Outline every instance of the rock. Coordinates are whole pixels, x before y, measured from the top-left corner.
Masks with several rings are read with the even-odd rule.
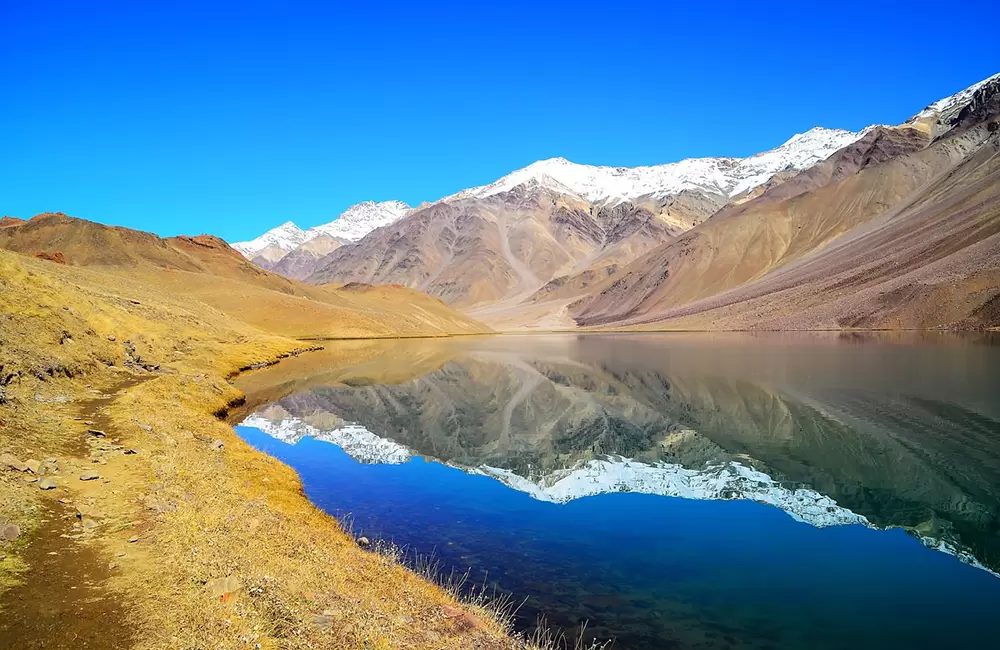
[[[330,630],[334,622],[333,616],[322,614],[312,616],[313,625],[322,630]]]
[[[88,518],[82,518],[82,526],[85,531],[90,532],[96,529],[100,525],[92,519]]]
[[[38,481],[38,487],[42,490],[48,490],[55,489],[57,486],[55,480],[50,477],[44,477]]]
[[[134,455],[139,453],[139,449],[129,448],[123,451],[124,456],[125,455]]]
[[[38,475],[41,469],[41,462],[35,459],[30,459],[25,461],[25,465],[31,473]]]
[[[16,540],[20,535],[20,530],[18,526],[10,523],[0,525],[0,540]]]
[[[105,438],[106,434],[104,431],[95,429],[88,429],[87,433],[92,436],[101,438]]]
[[[239,579],[233,576],[230,576],[225,578],[221,578],[210,581],[206,584],[206,589],[214,596],[222,600],[227,600],[230,595],[235,593],[242,589],[242,584]]]
[[[108,335],[107,338],[108,341],[112,342],[116,342],[117,340],[117,338],[113,335]]]
[[[133,537],[128,540],[129,543],[137,543],[139,540],[139,538],[137,537]]]
[[[357,543],[359,547],[367,549],[371,546],[371,542],[366,536],[362,536],[357,539]]]
[[[0,468],[14,470],[22,472],[28,471],[28,466],[10,454],[5,454],[0,457]]]
[[[224,441],[217,439],[211,443],[210,448],[217,451],[224,449]]]
[[[82,481],[90,481],[95,480],[100,478],[100,476],[97,472],[89,471],[80,475],[79,479]]]

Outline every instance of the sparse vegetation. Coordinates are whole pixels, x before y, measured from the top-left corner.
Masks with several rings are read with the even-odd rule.
[[[0,468],[0,518],[19,526],[19,539],[0,542],[0,602],[9,607],[0,619],[0,635],[24,624],[32,630],[32,605],[22,584],[44,583],[50,576],[34,575],[33,536],[45,521],[45,534],[69,554],[85,548],[107,572],[90,578],[121,610],[120,621],[109,613],[88,630],[85,616],[70,632],[98,640],[87,647],[186,648],[508,648],[555,647],[511,636],[509,602],[450,578],[439,585],[431,564],[405,569],[393,553],[364,550],[334,520],[309,503],[293,470],[253,450],[216,416],[241,400],[242,394],[226,380],[239,369],[278,359],[306,345],[276,332],[239,320],[238,313],[207,293],[211,278],[193,278],[205,300],[178,292],[175,285],[150,283],[134,270],[79,268],[0,251],[0,361],[7,377],[6,404],[0,406],[0,452],[19,458],[51,458],[58,467],[53,490],[39,490],[34,474]],[[372,319],[386,329],[401,326],[389,320],[383,291],[374,290],[356,296],[341,325],[354,335],[360,319]],[[75,480],[81,471],[98,469],[98,480]],[[126,363],[137,358],[157,372]],[[229,292],[234,285],[219,281],[219,293]],[[352,323],[352,309],[368,311]],[[108,605],[96,602],[91,606],[110,613]],[[74,580],[71,561],[65,579]],[[53,526],[67,538],[48,532]]]

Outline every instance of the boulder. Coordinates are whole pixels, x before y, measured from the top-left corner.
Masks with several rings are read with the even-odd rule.
[[[57,486],[55,480],[50,477],[42,477],[38,482],[38,487],[42,490],[48,490],[55,489]]]
[[[0,457],[0,469],[9,469],[24,472],[29,470],[28,466],[23,462],[19,460],[11,454],[5,454]]]

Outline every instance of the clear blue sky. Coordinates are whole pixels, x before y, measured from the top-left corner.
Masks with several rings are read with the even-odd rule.
[[[995,3],[974,1],[952,6],[917,2],[656,2],[652,1],[455,3],[415,2],[243,2],[206,8],[207,2],[61,2],[0,0],[0,213],[26,217],[47,210],[166,234],[210,232],[231,240],[250,238],[288,218],[305,227],[328,221],[355,201],[397,199],[415,204],[492,180],[538,159],[559,156],[581,163],[630,166],[712,155],[750,155],[815,125],[856,129],[875,122],[898,123],[930,102],[1000,71],[1000,41],[987,25],[996,17]]]

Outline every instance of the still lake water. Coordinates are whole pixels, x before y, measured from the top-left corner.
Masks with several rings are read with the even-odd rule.
[[[942,335],[846,335],[639,334],[523,336],[327,345],[329,362],[301,358],[249,377],[245,390],[263,404],[237,429],[248,442],[297,469],[310,499],[336,517],[350,517],[360,534],[393,541],[498,586],[519,602],[518,627],[529,628],[540,614],[569,632],[587,620],[588,634],[624,650],[671,648],[992,648],[1000,646],[1000,341],[988,335],[961,338]]]

